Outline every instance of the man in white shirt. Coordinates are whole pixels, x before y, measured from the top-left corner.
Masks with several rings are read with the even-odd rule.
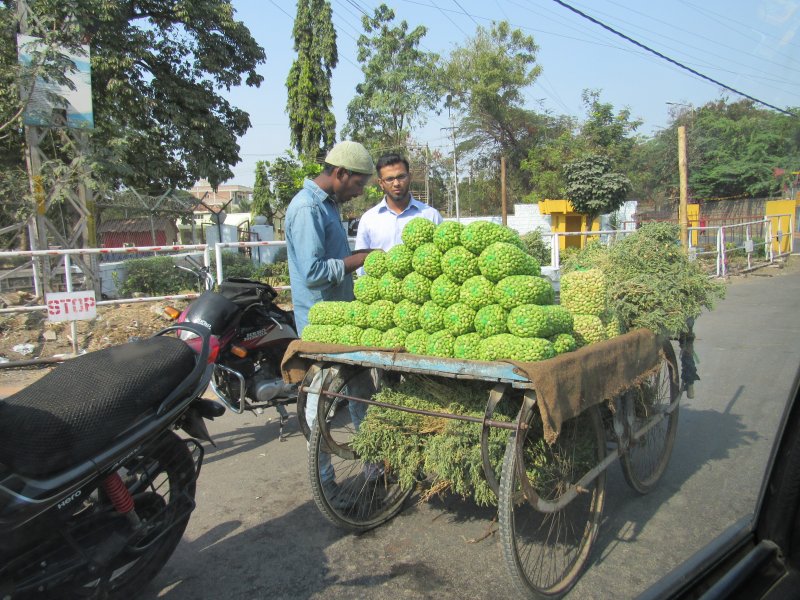
[[[355,246],[355,250],[372,249],[382,249],[386,251],[401,243],[401,232],[407,222],[416,217],[423,217],[438,225],[444,220],[438,210],[414,198],[410,192],[409,162],[398,153],[383,154],[375,164],[379,183],[385,195],[381,202],[364,213],[359,222]]]

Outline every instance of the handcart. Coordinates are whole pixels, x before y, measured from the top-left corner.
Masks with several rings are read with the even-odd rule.
[[[507,568],[520,591],[531,597],[560,597],[573,586],[587,560],[597,534],[605,499],[605,470],[619,457],[626,481],[639,493],[648,493],[665,471],[675,440],[681,391],[678,365],[672,342],[642,329],[547,360],[534,363],[472,361],[430,357],[390,351],[295,341],[284,356],[283,373],[287,380],[299,383],[298,418],[309,441],[309,475],[316,504],[331,522],[352,531],[366,531],[397,515],[413,489],[404,489],[392,475],[390,466],[370,464],[360,459],[349,443],[356,431],[358,407],[374,405],[443,418],[477,422],[481,427],[481,454],[486,481],[497,496],[501,543]],[[489,389],[484,418],[419,410],[372,400],[375,392],[410,373],[439,378],[482,382]],[[488,441],[491,428],[510,429],[499,477],[489,459]],[[304,417],[308,398],[319,393],[316,421],[309,430]],[[511,423],[495,418],[500,403],[512,403],[516,417]],[[324,472],[335,472],[335,485],[323,482]]]

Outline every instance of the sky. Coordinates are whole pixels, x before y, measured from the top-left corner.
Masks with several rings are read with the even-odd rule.
[[[552,0],[393,0],[384,2],[394,10],[397,22],[405,20],[411,29],[421,24],[428,29],[421,48],[444,57],[475,34],[478,25],[488,29],[493,21],[504,20],[533,37],[539,48],[537,59],[543,73],[525,93],[527,109],[585,118],[581,95],[584,88],[601,90],[600,101],[611,103],[617,111],[625,107],[644,122],[638,133],[650,135],[667,125],[674,111],[689,110],[722,97],[738,101],[739,95],[686,70],[609,31]],[[667,0],[644,2],[637,0],[564,0],[567,4],[647,47],[711,79],[779,108],[800,107],[800,0]],[[290,148],[285,81],[295,55],[291,33],[297,3],[284,0],[232,0],[237,19],[245,23],[268,57],[258,70],[265,78],[260,88],[236,88],[224,94],[234,105],[249,112],[252,127],[240,140],[242,162],[233,167],[234,178],[226,183],[253,186],[256,161],[276,158]],[[356,56],[363,12],[372,15],[380,0],[331,0],[339,57],[332,79],[333,110],[337,121],[337,139],[346,119],[346,108],[363,76]],[[449,154],[453,145],[444,127],[451,125],[446,113],[431,115],[426,126],[412,134],[415,140]]]

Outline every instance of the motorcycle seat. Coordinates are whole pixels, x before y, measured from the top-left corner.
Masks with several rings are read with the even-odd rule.
[[[157,336],[86,354],[62,363],[45,376],[24,389],[0,401],[0,462],[23,476],[35,478],[52,475],[90,458],[109,445],[118,435],[156,407],[193,371],[197,357],[186,343],[175,337]]]

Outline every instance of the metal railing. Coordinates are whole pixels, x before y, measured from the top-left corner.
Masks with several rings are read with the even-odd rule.
[[[779,258],[785,257],[794,252],[794,215],[784,213],[732,224],[690,227],[688,231],[689,246],[688,251],[691,260],[699,260],[708,274],[714,277],[727,277],[732,271],[743,273],[773,263]],[[606,245],[611,244],[635,231],[635,229],[565,232],[542,232],[543,238],[550,238],[551,254],[551,265],[546,270],[549,277],[555,281],[560,280],[562,240],[582,236],[586,241],[594,239]],[[583,248],[585,241],[577,245]]]
[[[63,261],[65,287],[67,291],[72,291],[74,287],[74,273],[70,257],[77,255],[134,254],[147,253],[168,253],[192,251],[203,251],[205,266],[210,266],[210,247],[204,244],[153,246],[108,248],[64,249],[56,249],[32,251],[8,251],[0,252],[0,259],[8,257],[27,257],[31,258],[61,256]],[[127,303],[153,301],[165,299],[180,299],[197,297],[196,293],[140,298],[97,300],[97,306]],[[0,308],[0,314],[15,312],[28,312],[48,309],[43,305]],[[41,299],[44,295],[40,289],[35,288],[35,295]]]
[[[794,252],[794,215],[776,215],[734,224],[696,227],[689,228],[689,257],[707,265],[706,271],[713,277],[725,277],[733,270],[744,272],[772,263],[778,258],[784,257]],[[212,248],[215,256],[217,281],[224,280],[223,248],[267,247],[278,248],[287,246],[285,241],[258,241],[254,242],[227,242],[210,245],[200,244],[111,248],[63,249],[0,252],[0,258],[15,257],[28,258],[62,256],[66,291],[73,291],[75,271],[70,257],[75,255],[150,254],[202,251],[204,266],[211,267],[210,255]],[[543,273],[552,279],[557,287],[560,278],[562,238],[584,237],[588,240],[594,239],[604,244],[613,244],[636,229],[568,232],[543,232],[543,237],[550,238],[551,254],[551,265],[542,269]],[[179,294],[129,298],[101,299],[96,302],[96,306],[195,299],[199,292]],[[48,311],[48,306],[43,305],[0,307],[0,314]],[[30,262],[13,268],[1,277],[20,272]],[[72,339],[76,339],[76,321],[71,321]],[[276,290],[290,290],[290,286],[276,286]],[[743,260],[741,265],[734,264],[738,258]],[[37,289],[37,296],[42,299],[44,295]]]

